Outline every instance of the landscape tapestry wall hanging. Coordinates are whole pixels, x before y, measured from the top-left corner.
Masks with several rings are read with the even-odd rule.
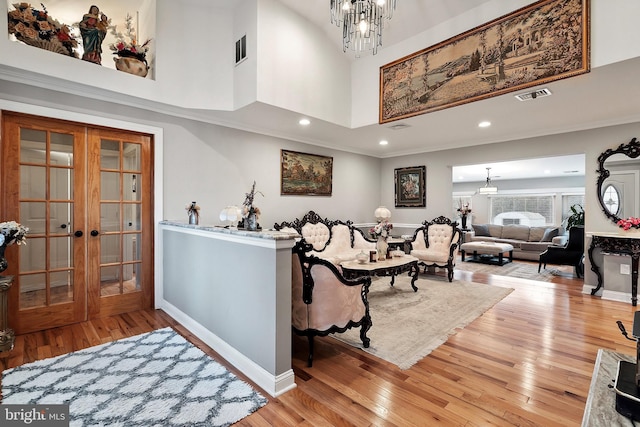
[[[415,167],[410,167],[395,169],[395,174],[394,178],[395,184],[395,207],[426,207],[426,166],[417,166]]]
[[[332,193],[332,174],[333,158],[329,157],[285,150],[281,150],[281,195],[307,195],[330,196]]]
[[[589,72],[589,0],[542,0],[452,38],[383,66],[380,71],[380,101],[379,122],[384,123],[451,107],[519,90],[536,85]]]

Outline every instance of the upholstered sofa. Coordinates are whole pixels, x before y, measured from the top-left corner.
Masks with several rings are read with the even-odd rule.
[[[275,223],[274,229],[285,232],[297,233],[313,248],[309,253],[337,265],[344,261],[356,260],[356,255],[362,252],[368,253],[376,248],[375,241],[367,239],[362,231],[354,226],[351,221],[334,220],[324,219],[313,211],[309,211],[302,218],[289,222]]]
[[[549,245],[565,245],[567,237],[564,234],[563,228],[558,226],[536,226],[518,225],[472,224],[472,230],[464,233],[464,242],[483,241],[487,241],[501,243],[507,243],[513,246],[513,258],[526,260],[539,261],[540,254],[546,250]]]

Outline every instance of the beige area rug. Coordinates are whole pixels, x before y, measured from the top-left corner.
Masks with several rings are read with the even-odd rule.
[[[576,277],[574,274],[574,268],[570,266],[555,266],[547,265],[546,269],[542,268],[538,274],[538,267],[537,263],[526,263],[516,261],[500,266],[467,261],[462,262],[459,258],[456,263],[455,269],[460,270],[490,274],[500,275],[525,279],[549,282],[558,277]]]
[[[388,277],[374,278],[368,296],[372,321],[373,325],[367,335],[371,340],[370,347],[363,350],[396,365],[401,369],[408,369],[417,362],[443,343],[459,329],[463,328],[511,293],[513,289],[462,281],[432,280],[421,274],[416,283],[418,291],[414,292],[410,285],[410,278],[403,275],[396,278],[394,288],[389,285],[390,281]],[[330,335],[354,347],[363,348],[358,329],[350,329],[344,333]]]

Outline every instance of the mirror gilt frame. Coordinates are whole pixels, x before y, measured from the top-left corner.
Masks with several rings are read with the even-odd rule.
[[[602,191],[604,182],[610,175],[610,171],[605,168],[604,164],[607,159],[616,154],[622,154],[634,159],[640,156],[640,142],[634,136],[628,144],[621,144],[615,149],[608,149],[602,153],[598,158],[599,169],[595,172],[599,174],[597,182],[597,189],[598,199],[604,214],[616,224],[621,219],[616,214],[612,213],[608,210],[604,200]]]

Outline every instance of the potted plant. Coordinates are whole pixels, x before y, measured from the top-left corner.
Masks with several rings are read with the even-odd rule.
[[[583,207],[579,204],[575,204],[570,207],[571,214],[567,217],[566,222],[566,230],[574,226],[584,226],[585,214]]]

